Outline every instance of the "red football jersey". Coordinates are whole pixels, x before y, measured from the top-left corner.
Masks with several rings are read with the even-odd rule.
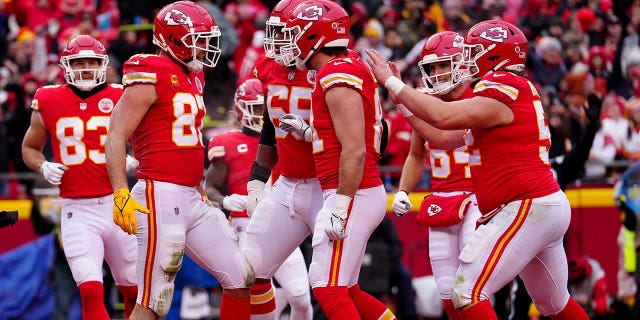
[[[256,158],[259,141],[259,136],[251,136],[237,130],[223,133],[212,137],[208,146],[208,158],[210,162],[216,159],[222,159],[228,166],[227,189],[227,194],[232,194],[247,195],[246,183],[249,179],[251,167]],[[248,217],[246,211],[241,212],[231,212],[231,217]]]
[[[325,99],[326,92],[332,88],[343,86],[355,89],[362,95],[363,109],[365,120],[365,134],[366,152],[363,176],[359,189],[374,187],[382,184],[378,166],[378,162],[380,155],[380,146],[382,131],[382,122],[383,112],[380,104],[378,92],[378,84],[369,69],[360,58],[352,55],[346,58],[334,59],[317,71],[316,88],[313,94],[313,147],[319,181],[323,189],[334,189],[338,187],[339,179],[339,162],[341,149]]]
[[[296,133],[288,133],[279,128],[279,117],[290,113],[299,115],[309,123],[311,110],[311,100],[313,85],[307,77],[308,71],[287,68],[278,64],[273,60],[263,55],[257,62],[254,71],[255,76],[262,82],[266,93],[266,105],[271,121],[275,127],[277,146],[278,160],[282,170],[281,174],[286,177],[294,179],[304,179],[316,177],[311,143],[304,141],[304,138]]]
[[[443,150],[432,144],[428,144],[430,157],[431,177],[432,191],[437,192],[464,191],[474,191],[473,184],[471,179],[471,175],[469,163],[469,155],[465,146],[460,147],[453,150]],[[473,97],[473,90],[468,86],[461,96],[457,100],[469,99]],[[442,95],[441,99],[446,100]]]
[[[69,168],[64,174],[59,188],[61,197],[75,198],[99,197],[113,193],[106,167],[106,160],[104,146],[112,110],[122,94],[123,90],[121,85],[111,84],[104,89],[85,99],[78,97],[68,85],[44,86],[37,91],[32,102],[31,108],[38,111],[50,136],[55,162],[63,164]]]
[[[203,116],[206,112],[203,97],[203,72],[193,73],[186,73],[182,66],[177,64],[168,58],[155,55],[135,55],[128,60],[123,67],[123,82],[126,87],[138,84],[154,84],[158,98],[149,109],[132,135],[130,140],[135,158],[140,162],[135,178],[163,181],[186,186],[196,186],[200,184],[204,169],[204,146],[202,139]]]
[[[524,78],[508,72],[494,72],[477,83],[473,94],[498,100],[510,107],[514,114],[514,121],[507,125],[483,129],[472,129],[464,136],[469,149],[471,170],[480,211],[485,213],[501,205],[512,201],[545,196],[561,190],[551,172],[548,151],[550,144],[550,132],[545,117],[539,95],[531,82]]]

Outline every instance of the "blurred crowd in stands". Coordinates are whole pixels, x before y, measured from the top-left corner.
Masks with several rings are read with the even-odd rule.
[[[579,141],[585,121],[584,104],[589,93],[596,92],[603,100],[600,129],[596,135],[584,176],[588,179],[612,178],[628,162],[640,159],[640,2],[630,0],[526,0],[339,0],[351,16],[351,48],[362,54],[366,48],[377,49],[385,58],[397,62],[405,81],[419,87],[423,84],[416,64],[425,39],[433,33],[444,30],[453,30],[463,34],[476,22],[487,19],[501,19],[518,25],[531,41],[527,64],[528,76],[539,89],[553,135],[551,158],[561,157]],[[151,41],[151,20],[156,10],[170,1],[62,0],[6,0],[0,2],[0,152],[0,173],[29,171],[21,161],[20,146],[29,121],[31,100],[37,88],[43,85],[64,84],[62,72],[58,67],[59,51],[76,34],[89,34],[101,40],[108,49],[110,60],[108,82],[120,83],[122,63],[135,53],[156,53]],[[231,109],[235,85],[252,76],[253,62],[263,51],[264,24],[277,0],[198,0],[214,17],[222,32],[221,47],[223,55],[217,67],[207,74],[205,96],[209,117],[214,120],[224,120]],[[389,147],[381,162],[389,168],[384,174],[388,186],[391,190],[409,149],[410,127],[386,97],[386,90],[381,90],[390,128]],[[28,195],[29,181],[9,185],[0,179],[0,196],[13,198]]]

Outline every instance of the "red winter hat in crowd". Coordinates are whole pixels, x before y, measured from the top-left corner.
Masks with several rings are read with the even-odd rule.
[[[583,32],[588,30],[590,26],[594,23],[596,19],[596,15],[595,14],[591,9],[587,8],[581,8],[583,9],[579,9],[576,13],[576,17],[579,23]]]

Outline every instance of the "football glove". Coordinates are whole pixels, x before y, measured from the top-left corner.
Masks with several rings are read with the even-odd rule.
[[[395,193],[392,205],[392,210],[396,216],[401,217],[405,215],[412,207],[412,205],[409,199],[407,192],[403,190],[401,190]]]
[[[137,169],[139,162],[132,156],[127,154],[126,157],[126,161],[125,168],[127,172],[134,171]]]
[[[294,132],[304,138],[304,140],[309,142],[312,141],[311,130],[310,126],[306,122],[303,118],[298,115],[294,114],[286,114],[279,119],[280,124],[280,128],[287,132]]]
[[[136,210],[146,214],[151,214],[150,210],[142,206],[131,196],[128,188],[123,188],[114,192],[114,199],[113,220],[121,229],[129,234],[137,234],[137,228],[135,212]]]
[[[223,208],[229,211],[237,212],[241,212],[245,210],[247,206],[247,196],[236,194],[231,194],[233,195],[225,196],[222,202]]]
[[[59,163],[44,161],[40,166],[40,170],[45,179],[50,183],[54,185],[60,185],[61,181],[64,172],[69,168]]]
[[[340,194],[336,194],[335,199],[334,206],[332,210],[330,210],[331,214],[330,221],[330,225],[325,230],[330,240],[341,240],[347,238],[348,234],[346,230],[346,226],[349,206],[351,201],[351,197],[344,195]]]
[[[265,190],[265,183],[259,180],[250,180],[247,184],[247,190],[248,194],[246,200],[246,206],[247,214],[251,217],[258,203],[264,198]]]
[[[624,212],[624,217],[623,224],[627,230],[631,231],[635,231],[637,227],[637,218],[634,210],[629,207],[626,201],[626,196],[620,195],[616,200],[616,204],[620,211]]]

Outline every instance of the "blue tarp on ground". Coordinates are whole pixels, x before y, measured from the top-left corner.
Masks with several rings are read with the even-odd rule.
[[[49,272],[53,262],[55,239],[53,235],[46,235],[36,240],[4,254],[0,255],[0,320],[27,319],[31,320],[50,319],[54,306],[54,293],[49,281]]]

